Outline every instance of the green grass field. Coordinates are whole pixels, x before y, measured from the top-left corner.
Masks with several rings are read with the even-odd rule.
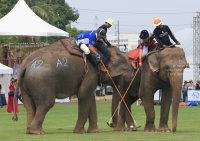
[[[98,120],[98,125],[102,132],[103,133],[94,133],[78,134],[72,133],[77,120],[78,114],[77,115],[78,107],[78,103],[56,103],[55,105],[48,113],[43,124],[43,128],[46,134],[44,135],[26,135],[26,113],[25,109],[21,105],[19,106],[20,112],[18,115],[18,122],[14,122],[11,120],[14,115],[10,113],[6,113],[6,107],[0,109],[0,141],[24,141],[28,140],[33,141],[55,141],[62,140],[60,141],[69,140],[84,141],[91,140],[89,141],[96,140],[100,141],[105,140],[117,140],[124,141],[122,140],[161,141],[200,141],[200,106],[188,107],[179,107],[178,124],[177,130],[175,133],[149,132],[143,132],[146,118],[143,106],[136,106],[135,103],[132,107],[132,112],[137,124],[141,126],[136,132],[122,131],[124,132],[115,131],[111,128],[107,126],[106,122],[111,118],[110,109],[111,111],[111,100],[97,102]],[[155,106],[156,117],[155,122],[157,128],[159,124],[160,110],[160,106]],[[170,110],[169,124],[170,129],[172,125],[171,116],[171,112]],[[86,131],[88,127],[88,121],[85,126]]]

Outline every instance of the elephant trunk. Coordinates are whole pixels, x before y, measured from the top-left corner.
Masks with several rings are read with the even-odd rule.
[[[172,105],[172,131],[174,132],[176,131],[177,123],[178,112],[180,97],[181,99],[181,93],[182,85],[183,77],[184,76],[180,75],[176,77],[172,77],[170,80],[171,85],[172,89],[172,96],[173,100]]]

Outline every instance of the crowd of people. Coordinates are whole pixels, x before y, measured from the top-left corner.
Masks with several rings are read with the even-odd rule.
[[[17,64],[20,65],[22,61],[23,53],[20,49],[21,48],[17,48],[15,56],[13,53],[10,48],[8,44],[5,44],[4,46],[3,53],[3,57],[4,61],[3,59],[4,65],[11,67],[11,60],[14,59],[15,59]]]
[[[184,82],[182,89],[182,92],[183,102],[187,101],[186,100],[188,90],[200,90],[200,80],[197,80],[195,85],[192,80],[186,81],[185,79]]]

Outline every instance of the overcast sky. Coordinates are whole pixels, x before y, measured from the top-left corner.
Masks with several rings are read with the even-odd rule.
[[[66,0],[70,7],[72,7],[78,10],[80,15],[79,19],[78,19],[77,23],[71,23],[72,27],[75,27],[80,30],[96,30],[95,23],[95,18],[97,15],[98,19],[97,24],[99,26],[103,24],[107,18],[111,18],[115,21],[115,25],[108,30],[108,34],[115,34],[117,26],[117,21],[119,21],[120,33],[139,33],[141,30],[146,29],[149,31],[153,31],[155,27],[153,26],[153,22],[154,18],[161,18],[163,22],[163,25],[167,25],[171,28],[172,32],[176,32],[182,30],[190,28],[191,24],[193,24],[193,17],[197,16],[196,12],[199,11],[200,13],[200,0]]]

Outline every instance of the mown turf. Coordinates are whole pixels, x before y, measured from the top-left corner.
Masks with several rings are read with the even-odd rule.
[[[103,133],[94,133],[78,134],[72,133],[77,120],[78,114],[77,116],[78,107],[78,103],[61,103],[63,104],[56,103],[55,105],[48,113],[43,124],[46,135],[29,135],[25,134],[26,130],[26,113],[25,109],[21,105],[19,106],[20,112],[18,115],[19,121],[14,123],[12,120],[13,114],[9,113],[6,113],[6,107],[0,109],[0,141],[24,141],[28,140],[33,141],[55,141],[62,140],[60,141],[69,140],[79,140],[84,141],[91,140],[89,141],[96,140],[100,141],[105,140],[122,140],[160,141],[189,141],[193,140],[196,141],[200,141],[200,106],[192,107],[179,107],[178,124],[177,131],[174,133],[150,132],[143,132],[146,118],[143,106],[136,106],[135,103],[132,107],[132,111],[135,119],[138,125],[142,126],[135,132],[126,132],[113,131],[113,129],[107,126],[106,122],[111,118],[110,109],[111,111],[111,101],[107,100],[108,101],[103,101],[97,102],[98,118],[98,125],[102,132]],[[157,128],[159,124],[160,110],[160,106],[155,106],[156,117],[155,122]],[[171,116],[171,112],[170,110],[169,124],[170,129],[172,125]],[[88,121],[85,126],[86,131],[88,127]]]

